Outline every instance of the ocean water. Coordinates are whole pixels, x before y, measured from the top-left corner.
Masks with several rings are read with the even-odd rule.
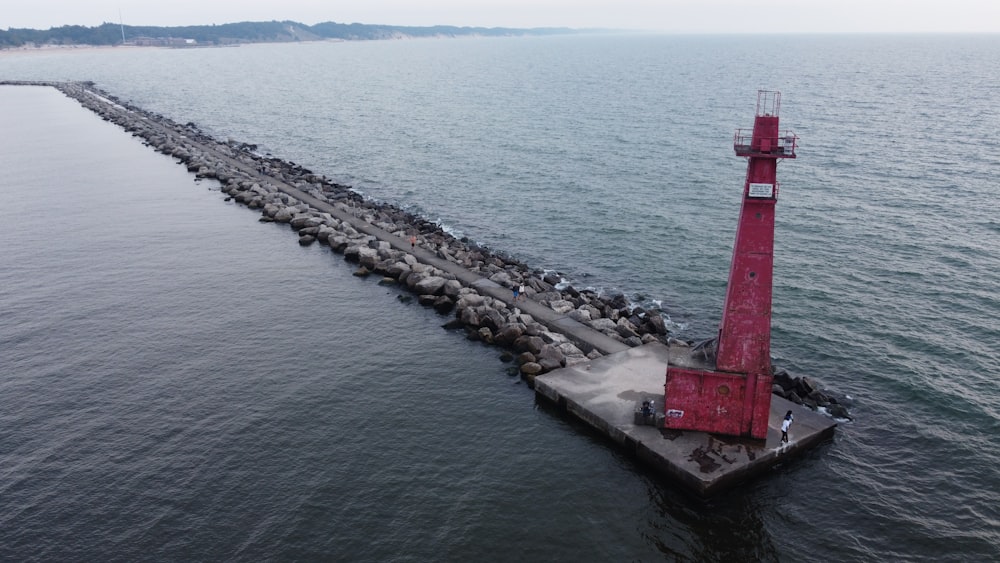
[[[995,181],[999,168],[998,36],[847,36],[700,37],[602,36],[288,44],[181,50],[136,49],[0,54],[0,79],[90,80],[122,98],[222,137],[232,137],[440,222],[445,228],[562,274],[577,286],[624,292],[638,303],[660,303],[688,338],[710,336],[718,325],[745,163],[731,154],[732,129],[751,126],[757,88],[782,90],[782,124],[802,137],[798,159],[780,164],[772,350],[776,363],[852,397],[855,420],[841,425],[834,440],[745,487],[706,502],[690,499],[579,427],[535,404],[532,392],[509,376],[496,351],[440,329],[441,316],[395,299],[395,291],[353,277],[337,256],[320,248],[300,248],[285,227],[258,224],[254,213],[225,202],[216,189],[49,89],[0,87],[0,169],[4,170],[0,222],[0,559],[30,559],[655,560],[992,560],[1000,558],[999,339],[1000,226]]]

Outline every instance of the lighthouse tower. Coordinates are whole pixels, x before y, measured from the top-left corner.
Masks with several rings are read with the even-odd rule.
[[[749,158],[723,313],[717,340],[668,365],[665,387],[665,427],[674,429],[702,431],[763,439],[767,433],[773,377],[770,360],[770,341],[775,207],[779,190],[776,175],[777,159],[795,158],[797,137],[789,132],[779,132],[780,92],[759,91],[754,126],[749,136],[741,129],[734,135],[734,148],[737,156]]]

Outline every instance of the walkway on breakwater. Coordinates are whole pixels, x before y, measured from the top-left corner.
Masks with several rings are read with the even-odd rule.
[[[412,247],[408,241],[376,226],[332,204],[314,197],[295,187],[271,175],[263,173],[252,165],[233,158],[219,151],[213,146],[189,137],[186,140],[214,158],[262,183],[269,183],[279,190],[319,211],[327,213],[363,233],[390,244],[394,249],[411,254],[421,263],[437,268],[452,275],[465,286],[475,289],[479,294],[491,297],[527,314],[550,330],[564,335],[585,352],[596,351],[604,355],[628,350],[629,346],[548,307],[526,298],[515,302],[512,291],[422,247]],[[175,131],[140,113],[134,112],[101,96],[84,86],[71,83],[41,83],[55,87],[74,98],[85,96],[101,102],[107,110],[127,115],[129,119],[138,121],[150,128],[158,130],[164,135],[177,135]]]
[[[395,233],[374,224],[342,201],[325,201],[269,172],[267,167],[192,129],[178,126],[164,118],[118,103],[85,83],[29,83],[56,88],[103,117],[144,138],[159,151],[184,158],[192,171],[192,157],[184,151],[193,147],[228,170],[216,177],[224,184],[258,182],[298,202],[394,249],[398,254],[451,276],[460,285],[509,309],[519,322],[537,323],[568,340],[588,356],[565,357],[561,369],[558,363],[548,372],[527,379],[534,384],[538,398],[551,401],[570,415],[577,417],[663,475],[676,480],[699,494],[710,494],[762,472],[831,436],[836,425],[832,419],[776,396],[772,398],[768,438],[763,442],[726,438],[699,432],[682,432],[635,424],[634,411],[643,399],[652,399],[656,405],[664,405],[663,388],[667,364],[689,358],[690,348],[665,337],[634,347],[550,307],[545,301],[526,298],[515,300],[511,289],[463,266],[444,250],[412,245],[397,227]],[[797,413],[790,444],[780,444],[778,426],[787,409]],[[181,139],[183,147],[166,146],[155,138]]]

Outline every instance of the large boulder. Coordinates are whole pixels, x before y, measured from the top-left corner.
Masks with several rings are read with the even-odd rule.
[[[566,314],[574,310],[575,308],[574,304],[570,301],[559,299],[550,302],[549,307],[554,311],[560,314]]]
[[[413,290],[419,282],[428,277],[431,277],[427,274],[414,270],[405,278],[405,283],[409,289]],[[401,277],[401,282],[403,281]]]
[[[459,317],[464,325],[469,327],[478,328],[480,324],[480,318],[475,308],[470,307],[462,309]]]
[[[520,370],[523,375],[535,376],[543,372],[543,368],[540,364],[533,362],[528,362],[520,365]]]
[[[317,240],[323,243],[327,242],[330,236],[336,232],[333,228],[323,225],[319,229],[316,235]]]
[[[459,297],[462,287],[461,282],[454,280],[447,280],[442,288],[442,294],[455,299]]]
[[[289,221],[291,227],[295,229],[300,229],[308,227],[318,226],[321,224],[321,220],[309,214],[298,214]]]
[[[666,335],[668,331],[663,318],[660,314],[656,313],[648,315],[645,325],[648,331],[649,332],[661,335]]]
[[[477,307],[483,305],[485,302],[485,297],[477,293],[466,293],[461,296],[457,305],[458,308]]]
[[[283,223],[287,223],[291,220],[293,216],[293,212],[290,208],[284,207],[277,211],[273,218],[275,222]]]
[[[556,348],[553,345],[545,344],[536,356],[537,358],[537,363],[543,367],[547,372],[564,366],[565,359],[564,355]]]
[[[489,344],[493,344],[493,332],[489,328],[485,327],[480,327],[478,331],[479,340]]]
[[[341,235],[333,235],[328,238],[327,243],[334,252],[344,253],[349,245],[349,240],[345,236]]]
[[[545,343],[540,337],[523,335],[515,340],[514,345],[515,349],[520,352],[526,351],[536,355],[540,353],[545,344]]]
[[[536,358],[532,353],[528,352],[522,352],[516,356],[515,360],[518,366],[531,362],[535,362]]]
[[[613,320],[606,318],[601,318],[592,320],[588,324],[594,329],[602,332],[615,331],[617,324]]]
[[[436,298],[433,304],[433,307],[437,313],[442,314],[447,314],[451,312],[454,307],[454,301],[448,296],[443,295]]]
[[[377,250],[369,247],[360,247],[359,249],[358,260],[362,266],[374,271],[378,261],[378,255]]]
[[[574,356],[584,356],[584,354],[575,344],[568,342],[560,344],[556,347],[565,357]]]
[[[507,287],[511,285],[511,278],[509,274],[505,271],[500,271],[490,276],[489,280],[499,285]]]
[[[797,379],[797,392],[800,397],[807,397],[820,389],[819,384],[816,380],[807,376]]]
[[[358,261],[360,256],[361,246],[356,243],[348,244],[346,248],[343,251],[345,261],[346,260],[356,262]]]
[[[505,320],[502,314],[498,311],[496,309],[488,308],[480,314],[480,325],[489,327],[494,332],[499,331],[505,324]]]
[[[401,261],[397,261],[387,267],[386,271],[386,275],[390,276],[396,279],[400,279],[403,273],[409,273],[411,270],[409,265]]]
[[[620,317],[615,329],[618,334],[624,338],[627,339],[634,337],[639,339],[639,335],[634,325],[626,319]]]
[[[524,334],[521,326],[517,324],[508,324],[501,329],[495,336],[495,340],[498,345],[505,346],[512,346],[516,340]]]
[[[436,296],[442,294],[442,290],[447,280],[438,276],[429,276],[416,283],[413,289],[420,294],[434,295]]]
[[[522,378],[530,388],[534,388],[536,376],[544,371],[538,363],[530,362],[521,366],[520,369]]]
[[[827,407],[829,413],[832,417],[836,419],[847,420],[851,419],[848,409],[844,405],[833,403]]]

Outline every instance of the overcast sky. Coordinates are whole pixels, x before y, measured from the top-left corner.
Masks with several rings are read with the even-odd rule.
[[[218,24],[245,21],[291,20],[311,24],[327,21],[414,26],[442,25],[527,28],[536,27],[610,28],[692,33],[913,32],[1000,32],[1000,0],[158,0],[3,0],[0,9],[0,29],[15,28],[46,29],[63,25],[95,26],[105,22],[119,22],[119,12],[125,24],[164,26]]]

